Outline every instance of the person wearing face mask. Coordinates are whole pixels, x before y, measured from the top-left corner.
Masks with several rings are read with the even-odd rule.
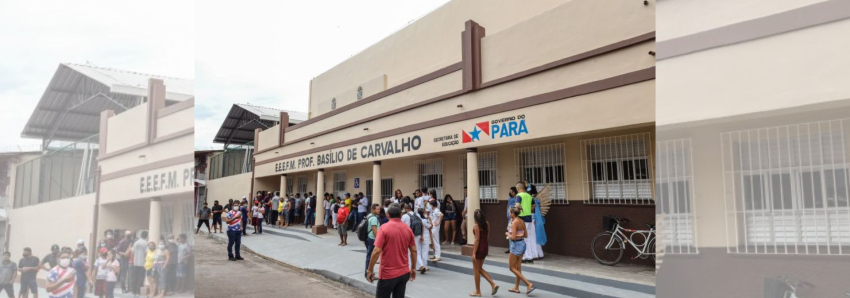
[[[122,293],[129,293],[129,287],[127,282],[128,278],[128,274],[129,257],[131,249],[131,245],[133,242],[132,235],[134,234],[130,231],[125,231],[124,236],[117,246],[115,250],[116,254],[116,258],[120,265],[120,269],[118,275],[118,283],[121,287]]]
[[[50,298],[74,298],[76,280],[76,272],[71,266],[71,253],[66,250],[59,253],[58,265],[49,270],[47,276],[47,283],[46,290]]]
[[[11,254],[7,251],[3,253],[2,262],[0,262],[0,292],[5,291],[9,298],[14,298],[14,293],[13,283],[17,275],[17,265],[10,260]]]
[[[175,288],[175,292],[183,292],[186,288],[186,280],[188,276],[189,264],[191,261],[192,249],[190,245],[186,242],[187,238],[185,234],[180,234],[177,239],[177,282]]]
[[[115,288],[121,268],[120,263],[116,257],[116,251],[107,251],[106,261],[104,265],[98,269],[105,271],[106,276],[105,280],[106,284],[105,294],[106,298],[114,298],[114,292]]]
[[[157,283],[157,291],[151,291],[156,295],[152,297],[164,297],[169,288],[170,281],[174,280],[170,276],[169,266],[174,258],[170,250],[167,246],[165,242],[160,242],[157,246],[155,257],[155,262],[154,266],[156,283]],[[173,241],[173,238],[169,241]]]
[[[106,251],[113,250],[115,247],[117,242],[114,238],[114,234],[112,230],[108,230],[104,233],[105,237],[103,241],[105,245],[104,247],[108,250]]]
[[[133,256],[133,265],[131,273],[131,290],[136,298],[141,294],[140,289],[144,282],[146,274],[146,256],[148,245],[148,231],[141,231],[138,240],[134,243],[132,248]]]
[[[85,245],[85,241],[82,239],[78,239],[76,243],[76,250],[82,249],[86,249],[87,251],[87,247]]]
[[[242,214],[239,210],[239,202],[235,202],[232,210],[225,214],[225,218],[227,226],[228,246],[227,245],[228,259],[231,261],[240,260],[244,259],[240,257],[240,249],[242,233],[241,227],[242,218]],[[235,257],[233,250],[235,244]]]
[[[73,297],[78,298],[84,298],[88,285],[92,283],[94,279],[92,277],[87,260],[86,261],[87,251],[84,247],[76,250],[75,252],[76,258],[72,260],[71,266],[75,270],[76,274],[76,284],[75,286],[77,294]]]
[[[159,256],[160,250],[157,249],[157,244],[151,241],[147,243],[147,248],[144,254],[144,263],[145,275],[149,285],[148,297],[152,297],[156,294],[158,289],[157,280],[156,270],[155,265]]]
[[[95,278],[95,288],[94,295],[103,298],[106,292],[107,262],[107,254],[108,250],[104,247],[100,247],[99,254],[92,267],[90,275],[93,275]]]
[[[54,243],[51,247],[51,253],[45,256],[42,260],[39,268],[45,271],[48,271],[57,265],[58,259],[58,255],[60,250],[58,245]]]
[[[23,298],[28,298],[28,291],[34,295],[32,296],[37,298],[37,290],[36,275],[39,269],[40,262],[37,257],[34,257],[30,248],[26,247],[23,251],[23,256],[18,264],[19,272],[21,272],[20,283],[21,284],[20,289],[19,296]]]
[[[164,244],[168,254],[167,262],[165,266],[165,279],[169,283],[162,283],[167,286],[160,286],[167,292],[173,292],[176,285],[175,281],[177,280],[178,246],[173,235],[168,235],[167,240]]]

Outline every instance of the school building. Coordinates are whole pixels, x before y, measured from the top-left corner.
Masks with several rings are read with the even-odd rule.
[[[24,247],[31,247],[35,256],[44,257],[52,244],[73,247],[78,239],[83,239],[91,254],[108,229],[115,231],[115,235],[123,235],[124,230],[149,230],[151,240],[170,234],[186,233],[190,242],[194,231],[192,197],[193,185],[194,101],[192,80],[158,76],[116,69],[77,64],[63,63],[58,68],[22,132],[23,137],[43,139],[44,150],[39,154],[18,160],[10,175],[10,208],[7,223],[7,237],[9,250],[18,257]]]
[[[850,5],[845,1],[747,1],[717,5],[702,1],[667,1],[658,3],[658,94],[656,104],[657,142],[656,155],[658,225],[662,240],[657,293],[658,297],[843,297],[849,290],[846,280],[850,250],[850,216],[848,171],[850,166],[850,80],[849,39],[834,38],[850,33]],[[790,296],[789,285],[798,287],[794,296]]]
[[[278,190],[284,193],[363,193],[375,202],[390,197],[396,188],[409,196],[416,187],[435,189],[440,199],[450,194],[463,209],[463,187],[469,186],[469,209],[482,209],[497,232],[507,227],[506,211],[509,188],[522,179],[541,187],[551,185],[555,202],[546,217],[547,244],[542,248],[546,253],[592,258],[590,243],[594,235],[602,231],[602,216],[615,215],[630,218],[635,228],[654,222],[655,198],[653,187],[655,104],[655,8],[640,1],[601,2],[590,0],[517,2],[455,0],[435,10],[314,78],[310,84],[309,110],[306,120],[293,125],[255,129],[250,171],[208,182],[209,197],[222,201],[263,190]],[[490,237],[494,246],[508,247],[504,237]],[[651,264],[651,260],[629,260],[635,251],[630,251],[625,261]],[[281,124],[293,115],[282,111],[279,116]],[[316,225],[314,233],[325,233],[328,228]],[[316,218],[322,218],[325,210],[318,210]]]

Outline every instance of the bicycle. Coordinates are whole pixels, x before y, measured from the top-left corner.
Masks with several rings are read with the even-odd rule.
[[[629,222],[628,218],[621,218],[614,216],[609,217],[603,217],[603,227],[607,231],[601,232],[594,237],[591,244],[591,248],[593,255],[599,263],[604,265],[613,266],[617,264],[621,261],[626,249],[625,243],[629,243],[639,254],[631,259],[639,258],[644,259],[651,257],[655,262],[655,245],[656,241],[655,230],[655,224],[646,223],[649,230],[639,230],[623,228],[621,224]],[[644,237],[643,241],[640,245],[633,239],[636,235],[640,235]],[[626,233],[632,233],[628,236]]]

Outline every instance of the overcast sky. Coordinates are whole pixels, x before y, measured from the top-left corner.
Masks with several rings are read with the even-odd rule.
[[[196,149],[220,148],[222,144],[213,144],[212,140],[233,103],[247,103],[275,108],[307,112],[310,80],[445,3],[447,0],[400,1],[396,0],[366,1],[348,1],[241,1],[201,1],[197,1],[196,74],[196,120],[195,131]]]
[[[0,152],[10,150],[20,145],[40,144],[40,140],[19,138],[23,129],[59,64],[64,62],[83,63],[90,62],[94,65],[183,78],[193,78],[195,74],[195,4],[190,1],[116,1],[112,0],[78,1],[0,0],[0,129]]]

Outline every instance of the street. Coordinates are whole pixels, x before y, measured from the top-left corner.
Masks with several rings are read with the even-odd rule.
[[[352,297],[361,298],[370,296],[357,289],[325,278],[312,273],[281,265],[261,258],[251,253],[242,251],[243,261],[227,261],[226,244],[199,234],[195,239],[194,253],[196,254],[196,297],[238,297],[242,298],[291,297]]]

